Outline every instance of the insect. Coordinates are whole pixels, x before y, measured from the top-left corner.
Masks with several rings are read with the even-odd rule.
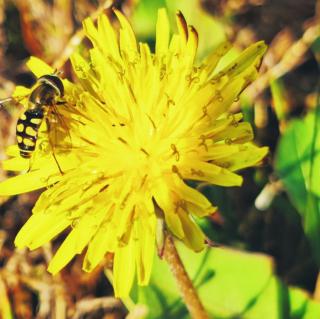
[[[48,131],[50,128],[50,122],[48,119],[48,113],[54,111],[55,115],[58,116],[56,109],[57,105],[66,103],[60,100],[64,95],[64,86],[57,72],[56,73],[40,76],[37,80],[34,88],[28,97],[27,109],[20,117],[17,122],[16,131],[16,136],[21,157],[30,159],[35,149],[38,137],[38,131],[44,119],[47,121]],[[10,98],[0,101],[1,105],[15,98]],[[60,167],[53,151],[53,155],[56,162],[61,173],[63,172]]]

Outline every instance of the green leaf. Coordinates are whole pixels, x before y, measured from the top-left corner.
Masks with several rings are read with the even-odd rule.
[[[283,182],[291,200],[299,212],[302,218],[304,230],[311,244],[314,256],[319,266],[320,264],[320,164],[320,108],[318,107],[315,112],[310,113],[302,120],[294,120],[282,136],[277,149],[275,168],[278,174]]]
[[[178,245],[179,253],[188,273],[191,278],[208,313],[215,318],[230,318],[253,319],[268,318],[272,319],[301,318],[320,318],[320,304],[311,300],[305,292],[296,288],[288,288],[276,277],[273,271],[273,263],[270,257],[260,254],[252,254],[224,248],[207,249],[201,253],[196,253],[182,245]],[[147,304],[149,311],[148,318],[164,318],[168,319],[179,318],[190,318],[176,288],[176,284],[165,261],[156,258],[150,285],[146,287],[136,287],[133,296],[135,302]]]

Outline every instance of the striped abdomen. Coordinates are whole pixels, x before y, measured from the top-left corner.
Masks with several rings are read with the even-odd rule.
[[[17,123],[16,132],[17,139],[18,145],[20,152],[21,157],[26,158],[30,158],[35,148],[38,135],[38,131],[44,117],[44,111],[40,108],[36,108],[34,109],[30,109],[26,111],[19,119]]]

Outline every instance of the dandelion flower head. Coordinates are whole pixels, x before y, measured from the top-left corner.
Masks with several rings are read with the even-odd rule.
[[[82,54],[76,53],[70,58],[78,82],[74,84],[64,79],[66,103],[58,106],[61,119],[65,125],[60,125],[58,131],[49,130],[45,121],[41,127],[36,148],[31,160],[31,169],[24,174],[10,178],[0,184],[0,195],[9,195],[45,188],[33,209],[32,215],[16,236],[15,246],[35,249],[48,242],[65,230],[70,231],[47,268],[53,274],[57,273],[76,255],[86,250],[83,265],[84,271],[92,271],[108,252],[114,254],[114,287],[116,296],[128,295],[135,277],[140,285],[148,285],[155,248],[157,218],[163,219],[168,231],[195,251],[203,250],[205,243],[205,235],[193,220],[193,216],[202,217],[213,213],[216,209],[208,199],[186,182],[190,180],[225,186],[240,186],[243,178],[234,171],[258,164],[267,153],[267,147],[260,148],[251,143],[253,133],[250,124],[242,121],[242,113],[231,114],[228,109],[247,85],[256,78],[259,65],[266,48],[263,42],[255,43],[245,50],[234,62],[216,73],[216,66],[231,46],[224,43],[198,65],[195,61],[198,39],[197,31],[187,24],[182,14],[177,14],[177,32],[171,36],[166,10],[159,9],[156,30],[156,44],[154,54],[146,43],[137,43],[134,33],[127,19],[119,11],[113,10],[120,26],[117,32],[106,15],[100,15],[96,26],[90,18],[83,22],[84,32],[92,44],[92,49]],[[30,164],[28,160],[21,158],[16,145],[8,148],[9,159],[2,162],[3,169],[18,171],[27,170]],[[27,66],[38,76],[53,73],[52,68],[36,58],[31,58]],[[15,94],[28,96],[30,89],[18,87]],[[63,173],[58,170],[57,161]],[[51,155],[54,150],[56,159]]]

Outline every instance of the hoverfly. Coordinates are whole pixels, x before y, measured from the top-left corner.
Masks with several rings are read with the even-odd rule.
[[[47,116],[50,112],[54,111],[57,116],[56,105],[63,104],[66,102],[60,100],[64,95],[64,86],[57,72],[42,76],[38,78],[35,85],[28,98],[27,110],[21,115],[17,122],[16,129],[16,137],[21,157],[29,159],[34,151],[37,143],[39,129],[44,119],[46,119],[48,128],[49,130],[50,124]],[[16,98],[9,98],[4,100],[0,101],[0,105],[15,99]],[[62,171],[53,151],[53,156],[61,173]]]

